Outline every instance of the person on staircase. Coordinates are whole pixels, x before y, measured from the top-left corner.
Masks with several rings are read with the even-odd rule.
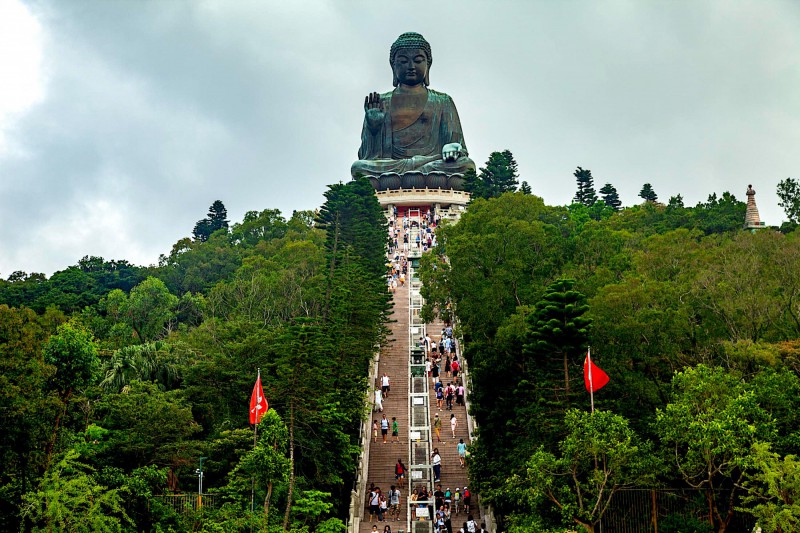
[[[431,463],[433,468],[434,478],[434,482],[440,482],[441,472],[441,457],[438,448],[434,448],[434,449],[431,455]]]
[[[438,413],[436,413],[434,417],[433,427],[436,435],[437,441],[437,442],[441,443],[442,442],[440,437],[442,425],[442,423]]]
[[[404,464],[399,457],[395,466],[395,478],[400,488],[404,488],[404,483],[406,468]]]
[[[382,436],[383,444],[387,443],[388,432],[389,428],[389,422],[385,414],[384,413],[380,422],[381,426],[381,432]]]
[[[399,489],[393,485],[390,487],[389,498],[390,510],[389,521],[393,515],[397,521],[400,521],[400,504],[401,494]]]
[[[459,458],[461,468],[465,468],[466,450],[466,445],[462,437],[457,445],[457,450]],[[468,506],[468,503],[465,498],[465,506]],[[465,491],[466,493],[466,486]]]
[[[390,379],[387,373],[384,372],[381,378],[381,383],[382,397],[388,400],[388,394],[390,391]]]

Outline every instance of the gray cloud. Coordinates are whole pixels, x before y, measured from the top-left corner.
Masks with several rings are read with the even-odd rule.
[[[0,276],[16,270],[54,272],[89,254],[150,264],[186,235],[214,200],[221,199],[235,222],[248,210],[279,208],[288,216],[292,210],[319,207],[326,184],[346,179],[358,147],[364,94],[389,88],[388,46],[403,31],[421,31],[433,45],[432,86],[455,97],[472,157],[482,163],[493,150],[511,149],[519,161],[521,175],[549,204],[567,204],[574,193],[575,166],[592,169],[598,187],[610,180],[619,190],[626,206],[637,202],[640,186],[648,180],[662,199],[681,193],[689,205],[728,189],[741,199],[748,183],[754,183],[763,220],[778,224],[783,217],[774,190],[779,179],[797,175],[800,164],[800,6],[791,2],[462,2],[455,4],[404,1],[402,10],[356,2],[38,2],[28,6],[44,28],[45,97],[4,133],[20,150],[0,157]]]

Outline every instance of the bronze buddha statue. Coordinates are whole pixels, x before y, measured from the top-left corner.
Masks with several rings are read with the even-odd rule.
[[[446,94],[429,89],[429,70],[432,63],[431,45],[418,33],[404,33],[393,44],[390,51],[390,63],[394,76],[394,90],[381,94],[374,92],[366,96],[364,105],[365,113],[358,159],[351,167],[352,176],[359,174],[375,177],[389,173],[401,174],[412,171],[427,174],[434,172],[450,175],[463,173],[476,165],[468,156],[457,110],[451,98]]]

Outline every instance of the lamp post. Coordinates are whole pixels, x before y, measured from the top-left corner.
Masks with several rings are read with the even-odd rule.
[[[200,457],[200,464],[199,469],[195,470],[198,476],[198,491],[199,495],[202,495],[203,479],[203,468],[202,470],[203,461],[208,458],[206,457]]]

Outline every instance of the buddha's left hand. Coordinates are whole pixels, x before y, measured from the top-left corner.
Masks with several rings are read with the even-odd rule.
[[[458,143],[450,143],[443,146],[442,154],[444,161],[451,162],[456,160],[463,155],[463,147]]]

